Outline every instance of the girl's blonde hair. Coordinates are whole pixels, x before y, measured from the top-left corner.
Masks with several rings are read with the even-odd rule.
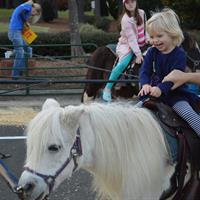
[[[173,10],[166,8],[160,12],[154,13],[152,16],[146,23],[147,32],[151,35],[151,33],[163,32],[163,31],[169,34],[169,35],[173,40],[174,45],[178,46],[183,42],[184,38],[183,33],[180,27],[179,22],[179,18],[176,13]]]

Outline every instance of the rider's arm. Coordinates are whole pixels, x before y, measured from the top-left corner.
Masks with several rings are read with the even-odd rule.
[[[153,72],[153,61],[154,49],[152,48],[150,48],[147,52],[141,67],[140,69],[139,76],[139,80],[141,87],[144,85],[149,84],[149,85],[151,84],[151,80]]]

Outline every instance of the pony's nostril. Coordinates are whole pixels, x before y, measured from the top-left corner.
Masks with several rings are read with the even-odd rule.
[[[23,186],[23,190],[26,194],[27,193],[33,190],[34,186],[34,184],[32,183],[27,183],[27,184]]]

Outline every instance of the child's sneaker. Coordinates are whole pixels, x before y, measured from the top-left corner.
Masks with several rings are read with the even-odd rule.
[[[104,89],[103,92],[103,97],[102,95],[103,100],[107,102],[111,102],[112,98],[111,96],[111,92],[107,91],[107,89]]]

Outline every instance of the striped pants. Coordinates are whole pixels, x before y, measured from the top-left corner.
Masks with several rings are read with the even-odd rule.
[[[195,112],[191,106],[187,101],[180,101],[178,102],[172,107],[175,112],[190,125],[192,129],[196,132],[199,137],[200,137],[200,115]]]

